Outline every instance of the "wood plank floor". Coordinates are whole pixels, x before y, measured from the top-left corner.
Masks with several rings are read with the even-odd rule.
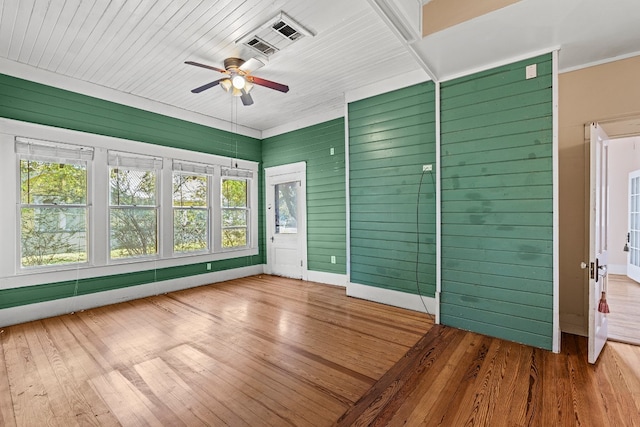
[[[623,342],[632,343],[640,345],[640,284],[625,276],[621,275],[614,275],[610,274],[608,284],[607,301],[611,312],[608,316],[609,330],[609,337]]]
[[[586,364],[586,340],[572,336],[563,336],[563,353],[557,354],[433,324],[426,315],[347,297],[341,288],[267,276],[254,277],[162,295],[4,328],[0,334],[0,426],[146,425],[183,426],[211,425],[250,426],[411,425],[560,425],[629,426],[640,425],[640,348],[620,343],[608,343],[597,365]]]

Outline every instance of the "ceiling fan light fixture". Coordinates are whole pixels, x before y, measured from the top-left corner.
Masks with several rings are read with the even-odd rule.
[[[231,79],[227,78],[220,81],[220,86],[224,91],[229,92],[232,87],[232,83]]]
[[[246,84],[246,80],[242,75],[236,74],[238,75],[233,76],[231,80],[234,88],[240,90],[244,88]]]
[[[184,63],[191,65],[212,70],[227,76],[191,90],[192,93],[199,93],[218,85],[226,92],[235,97],[240,97],[244,106],[252,105],[254,102],[249,92],[253,89],[254,85],[262,86],[271,89],[285,93],[289,92],[289,86],[272,81],[254,76],[249,73],[265,64],[261,61],[252,57],[249,61],[245,61],[239,58],[231,57],[224,60],[225,70],[211,66],[191,61],[187,61]]]

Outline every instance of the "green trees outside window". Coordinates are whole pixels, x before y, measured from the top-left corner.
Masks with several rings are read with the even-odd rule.
[[[156,171],[116,168],[110,168],[109,191],[110,204],[109,213],[110,235],[110,258],[115,259],[155,255],[158,251],[158,231],[157,227],[158,207],[156,201]]]
[[[222,207],[222,248],[234,248],[247,246],[247,236],[248,206],[247,179],[222,179],[221,203]]]
[[[206,175],[188,174],[173,172],[173,212],[174,252],[184,253],[208,250],[209,234],[209,214],[207,197],[208,191],[208,180]]]
[[[20,159],[20,242],[21,246],[20,263],[22,267],[44,266],[86,262],[88,257],[87,250],[87,168],[84,162],[70,163],[63,161],[43,161]]]

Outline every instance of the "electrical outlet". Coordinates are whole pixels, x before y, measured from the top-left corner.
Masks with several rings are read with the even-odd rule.
[[[432,164],[427,164],[423,165],[423,172],[427,172],[432,171]]]
[[[331,256],[331,262],[332,264],[336,264],[336,258],[335,256]]]
[[[209,272],[211,270],[212,266],[212,264],[210,263],[208,263],[206,264],[206,268]]]
[[[331,147],[330,150],[330,155],[332,155],[332,157],[335,153],[334,147]]]

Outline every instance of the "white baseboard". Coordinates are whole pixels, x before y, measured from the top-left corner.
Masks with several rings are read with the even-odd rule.
[[[627,275],[627,265],[625,264],[621,265],[613,264],[609,264],[608,267],[608,273],[610,274],[623,275]]]
[[[431,297],[420,297],[419,295],[381,288],[365,285],[353,283],[347,283],[347,295],[354,297],[376,302],[425,313],[425,304],[429,314],[435,315],[436,311],[436,299]]]
[[[92,308],[116,303],[180,290],[254,275],[263,274],[264,265],[257,265],[221,271],[169,280],[90,294],[15,307],[0,310],[0,327],[12,325],[74,312]]]
[[[347,287],[347,275],[314,271],[309,270],[307,276],[307,280],[311,282],[315,282],[319,283],[326,284],[343,287]]]

